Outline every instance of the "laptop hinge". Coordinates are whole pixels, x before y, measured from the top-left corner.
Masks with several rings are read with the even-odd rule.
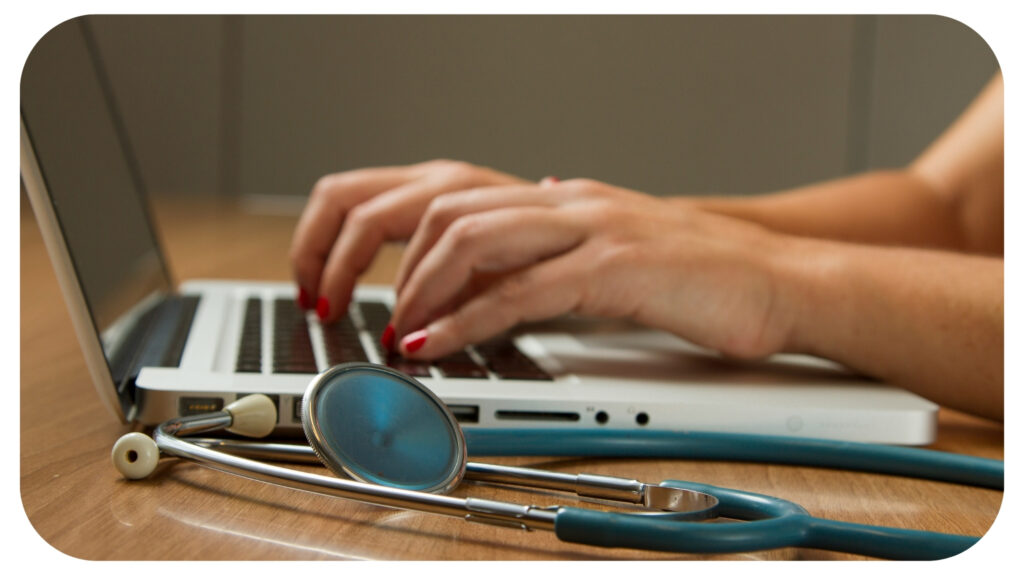
[[[111,359],[111,370],[117,385],[119,395],[129,397],[133,396],[135,380],[143,367],[179,367],[187,338],[199,303],[199,296],[188,296],[169,296],[141,316],[124,339],[124,344]]]

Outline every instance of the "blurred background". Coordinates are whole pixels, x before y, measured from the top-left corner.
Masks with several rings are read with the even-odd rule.
[[[401,164],[442,157],[475,162],[529,178],[584,176],[655,194],[756,194],[865,170],[906,164],[955,118],[999,66],[984,40],[958,21],[930,16],[90,16],[100,52],[147,187],[151,192],[292,199],[297,211],[316,179],[325,173],[372,165]]]

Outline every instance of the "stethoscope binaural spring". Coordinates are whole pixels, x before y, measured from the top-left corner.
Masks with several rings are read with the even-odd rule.
[[[302,402],[302,424],[310,446],[188,437],[223,429],[252,438],[271,433],[277,418],[273,402],[261,394],[243,397],[220,412],[176,418],[157,427],[152,439],[140,433],[127,434],[116,443],[111,459],[126,478],[144,478],[154,471],[161,452],[237,475],[297,489],[396,508],[423,511],[516,528],[551,530],[562,540],[593,545],[695,553],[725,553],[789,547],[808,547],[900,559],[938,559],[958,554],[978,541],[975,537],[847,523],[813,517],[795,503],[773,497],[673,479],[654,485],[631,479],[585,474],[571,474],[468,462],[465,435],[444,403],[416,379],[386,367],[372,364],[346,364],[329,369],[315,377],[307,389]],[[538,506],[445,495],[465,479],[574,492],[578,496],[639,505],[639,511],[602,511],[569,506]],[[244,458],[322,461],[338,478],[309,473]],[[718,517],[744,520],[740,522],[702,521]]]

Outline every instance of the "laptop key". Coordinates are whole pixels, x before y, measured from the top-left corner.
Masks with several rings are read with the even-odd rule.
[[[261,301],[254,297],[246,300],[241,338],[236,364],[236,372],[242,372],[257,373],[261,371],[262,365],[261,360],[262,352],[261,348],[262,336],[262,308]]]
[[[430,362],[408,359],[395,352],[388,352],[385,357],[385,364],[389,367],[415,377],[431,377],[430,366]]]
[[[387,305],[379,302],[373,302],[363,301],[358,304],[366,329],[373,335],[375,339],[379,339],[387,325],[390,321],[391,313]]]
[[[274,350],[272,367],[275,373],[306,373],[313,374],[318,372],[312,345],[304,312],[298,308],[292,300],[282,298],[274,301]]]
[[[476,363],[466,351],[462,351],[436,360],[434,365],[447,377],[451,377],[475,379],[487,379],[488,375],[486,369]]]
[[[344,363],[355,362],[367,362],[368,358],[362,346],[358,332],[351,318],[346,316],[332,324],[323,326],[323,339],[328,363],[333,366]]]
[[[540,381],[553,381],[552,377],[535,363],[532,359],[522,353],[511,339],[499,339],[486,342],[476,345],[476,350],[483,358],[488,368],[502,379],[514,379]]]

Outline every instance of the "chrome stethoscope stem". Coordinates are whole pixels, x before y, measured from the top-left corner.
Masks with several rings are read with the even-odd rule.
[[[553,530],[557,510],[474,498],[459,498],[360,482],[284,468],[236,456],[207,447],[208,443],[181,439],[178,435],[207,432],[230,425],[232,416],[221,413],[176,418],[161,425],[154,432],[154,439],[162,452],[214,469],[247,478],[304,491],[396,508],[407,509],[463,518],[467,520],[523,529]]]
[[[555,490],[572,493],[578,496],[639,505],[654,510],[669,510],[688,513],[691,520],[714,517],[716,503],[715,498],[698,491],[670,488],[646,483],[633,479],[591,474],[570,474],[536,469],[471,462],[467,462],[465,479],[521,487]],[[279,443],[259,443],[227,439],[197,438],[189,442],[215,451],[262,459],[303,463],[319,461],[311,447],[307,445]]]

